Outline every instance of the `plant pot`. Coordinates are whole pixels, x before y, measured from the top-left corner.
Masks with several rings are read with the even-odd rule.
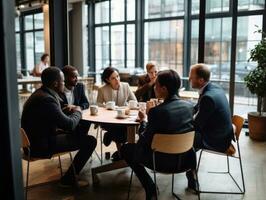
[[[264,113],[261,115],[260,116],[258,112],[252,112],[248,113],[248,118],[249,134],[250,138],[254,139],[255,140],[262,141],[266,141],[266,113]]]

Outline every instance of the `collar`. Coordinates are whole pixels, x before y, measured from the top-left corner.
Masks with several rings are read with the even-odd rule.
[[[179,99],[180,98],[176,95],[173,95],[169,97],[164,100],[164,102],[168,102]]]
[[[199,89],[198,94],[201,95],[202,95],[204,90],[206,87],[210,82],[207,82],[204,86]]]
[[[74,87],[70,90],[66,87],[64,87],[64,92],[69,93],[74,91]]]

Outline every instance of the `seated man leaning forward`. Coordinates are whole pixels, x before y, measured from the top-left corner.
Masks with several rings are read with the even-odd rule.
[[[194,146],[197,149],[204,148],[217,151],[224,152],[227,150],[231,143],[232,139],[234,139],[232,123],[231,118],[231,114],[228,102],[223,89],[219,86],[210,82],[210,71],[208,67],[204,64],[196,64],[191,67],[190,72],[189,78],[192,88],[199,89],[199,94],[200,96],[197,104],[194,108],[194,123],[196,132]]]
[[[67,109],[69,111],[74,106],[78,106],[83,110],[88,108],[89,106],[89,102],[85,94],[85,88],[83,84],[82,83],[78,83],[78,75],[79,75],[77,70],[75,67],[67,65],[62,70],[64,74],[65,80],[65,85],[64,92],[60,94],[61,99],[62,97],[63,103],[62,107],[64,111],[65,110]]]
[[[136,97],[137,97],[138,101],[142,101],[145,102],[151,99],[151,98],[155,98],[154,87],[157,75],[158,70],[155,64],[150,62],[151,63],[147,63],[146,68],[147,74],[139,77],[138,83],[138,87],[135,93]]]
[[[140,181],[146,193],[146,200],[154,199],[156,195],[156,186],[144,167],[145,166],[152,169],[152,152],[151,145],[153,137],[155,133],[168,134],[179,134],[195,130],[194,129],[193,124],[193,106],[189,103],[178,98],[177,94],[181,84],[180,76],[174,70],[166,70],[158,73],[158,75],[155,84],[155,97],[164,99],[163,103],[155,107],[150,108],[150,102],[147,103],[148,117],[148,122],[145,121],[146,115],[143,111],[139,111],[140,124],[138,144],[126,144],[122,146],[121,151],[122,156],[133,170]],[[192,148],[189,152],[182,154],[182,156],[173,154],[173,155],[158,153],[157,155],[158,164],[156,161],[156,168],[160,171],[170,172],[175,171],[180,162],[184,163],[188,163],[193,166],[191,170],[195,170],[196,166],[196,156],[194,151]]]
[[[76,184],[75,174],[79,174],[94,150],[97,142],[95,138],[92,136],[87,135],[89,127],[85,126],[80,123],[82,115],[80,107],[74,107],[71,114],[67,116],[62,112],[60,104],[60,98],[58,94],[64,90],[64,76],[61,70],[56,67],[49,67],[42,72],[41,79],[43,85],[32,94],[25,104],[22,115],[21,124],[22,127],[26,132],[31,144],[31,156],[36,157],[49,158],[54,154],[67,151],[73,151],[78,150],[73,162],[75,173],[71,165],[65,174],[61,179],[61,184],[65,186],[72,186]]]

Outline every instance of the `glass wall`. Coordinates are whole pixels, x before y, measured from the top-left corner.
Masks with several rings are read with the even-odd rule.
[[[184,5],[184,0],[146,0],[145,5],[144,38],[144,66],[147,62],[152,61],[156,62],[159,68],[167,68],[176,69],[179,74],[183,74],[183,45],[184,23],[184,14],[185,10]]]
[[[155,61],[160,68],[168,68],[175,69],[186,81],[188,77],[189,66],[198,62],[199,45],[199,34],[204,36],[205,40],[204,45],[204,62],[210,67],[212,81],[218,84],[223,88],[229,100],[231,73],[231,54],[236,54],[236,61],[235,70],[232,75],[235,77],[234,100],[234,114],[243,114],[250,110],[255,110],[257,104],[257,100],[255,96],[250,94],[245,85],[243,80],[249,71],[256,67],[256,63],[252,63],[248,62],[250,51],[261,38],[261,34],[253,33],[257,30],[256,26],[262,29],[263,20],[266,14],[265,5],[265,0],[238,0],[237,11],[237,15],[232,17],[234,0],[206,0],[205,26],[204,33],[199,33],[199,29],[201,25],[199,22],[200,6],[200,0],[149,0],[137,1],[139,4],[136,8],[136,0],[111,0],[102,2],[95,3],[95,43],[96,71],[110,65],[121,68],[127,68],[144,67],[147,62],[151,61]],[[236,49],[231,49],[232,41],[233,20],[236,17],[237,21]],[[191,11],[191,20],[187,20],[187,12]],[[186,6],[188,2],[192,2],[190,6]],[[135,66],[136,61],[141,66]],[[188,84],[186,84],[186,89],[190,89]],[[186,30],[192,30],[187,33]]]
[[[42,12],[40,13],[35,13],[29,14],[25,13],[23,14],[18,18],[16,18],[16,37],[17,65],[17,70],[23,72],[26,76],[33,69],[36,64],[40,62],[40,59],[45,50],[44,45],[44,23],[43,14]]]
[[[95,3],[95,60],[95,68],[97,72],[109,66],[112,66],[120,69],[129,68],[135,69],[135,0],[111,0],[107,1]]]

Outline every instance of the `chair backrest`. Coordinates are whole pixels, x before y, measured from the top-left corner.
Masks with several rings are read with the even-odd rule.
[[[180,134],[155,134],[152,141],[152,145],[151,146],[154,151],[159,152],[173,154],[177,154],[186,152],[192,148],[193,146],[195,132],[193,131],[189,132]]]
[[[20,128],[21,142],[22,142],[21,145],[22,148],[30,148],[30,142],[28,138],[24,129],[22,128]]]
[[[235,127],[235,129],[234,133],[237,141],[239,140],[239,138],[244,122],[244,118],[240,116],[236,115],[235,114],[232,118],[232,122]]]

